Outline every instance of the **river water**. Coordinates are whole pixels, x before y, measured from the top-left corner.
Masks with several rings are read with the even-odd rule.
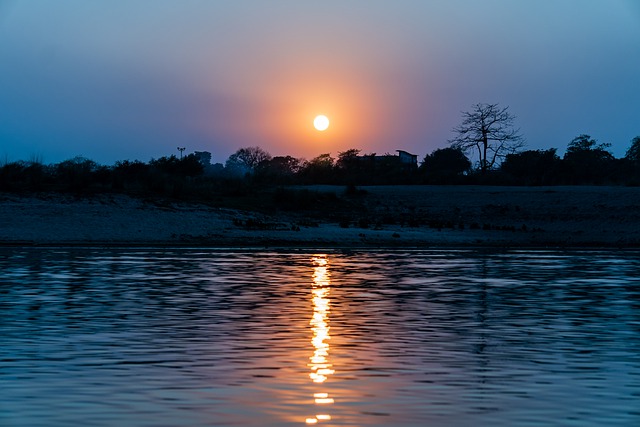
[[[640,426],[640,251],[514,251],[438,250],[408,251],[257,251],[186,249],[31,249],[9,248],[0,250],[0,426],[283,426],[287,425],[358,426]]]

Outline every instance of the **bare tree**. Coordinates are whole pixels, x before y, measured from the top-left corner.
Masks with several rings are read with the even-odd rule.
[[[463,120],[461,124],[453,129],[457,136],[448,141],[452,147],[466,153],[477,150],[480,168],[483,173],[492,168],[508,154],[513,154],[524,146],[524,140],[517,129],[512,128],[515,117],[508,112],[508,107],[501,108],[496,104],[486,104],[480,103],[472,106],[471,111],[462,113]]]

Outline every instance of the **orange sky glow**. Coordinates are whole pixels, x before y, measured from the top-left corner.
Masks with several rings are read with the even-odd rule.
[[[338,152],[353,148],[359,148],[367,152],[379,150],[392,151],[403,147],[387,146],[389,130],[393,129],[394,114],[382,100],[390,98],[377,73],[365,73],[361,66],[350,59],[326,56],[327,65],[318,69],[303,58],[299,58],[299,63],[278,64],[278,66],[261,70],[259,80],[246,76],[234,76],[232,85],[243,87],[242,93],[234,92],[235,97],[240,96],[249,107],[243,107],[243,114],[220,121],[213,117],[215,113],[202,118],[205,130],[214,139],[216,134],[229,134],[247,141],[246,146],[261,146],[274,155],[290,155],[309,159],[324,153],[331,153],[335,156]],[[318,132],[313,125],[314,118],[320,114],[326,115],[330,121],[330,126],[325,132]],[[376,147],[376,142],[385,141]],[[256,135],[260,135],[260,140],[256,140]]]
[[[495,0],[487,4],[464,0],[442,2],[370,0],[349,2],[328,0],[317,5],[299,1],[245,2],[214,1],[185,3],[157,0],[152,8],[147,2],[104,3],[61,1],[49,2],[0,2],[0,56],[6,66],[0,74],[0,90],[7,101],[0,108],[3,124],[0,134],[0,155],[11,161],[36,156],[46,162],[59,161],[80,155],[105,163],[126,159],[144,160],[177,153],[176,146],[186,146],[187,152],[210,151],[214,162],[223,162],[240,147],[259,146],[273,155],[289,155],[310,159],[324,153],[337,154],[352,148],[380,154],[401,149],[422,156],[445,146],[464,111],[476,103],[497,103],[510,107],[530,149],[557,147],[560,153],[575,136],[585,132],[602,142],[611,142],[613,153],[619,156],[638,133],[636,112],[640,91],[637,76],[640,8],[634,0],[585,4],[577,0],[544,4]],[[312,119],[320,113],[328,116],[332,125],[324,132],[315,131]]]

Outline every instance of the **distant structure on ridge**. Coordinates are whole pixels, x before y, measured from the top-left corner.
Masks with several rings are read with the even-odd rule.
[[[417,166],[418,160],[418,155],[415,155],[403,150],[396,150],[401,163],[413,165]]]
[[[357,156],[363,159],[370,159],[372,158],[374,162],[377,162],[391,164],[395,164],[399,163],[406,167],[417,167],[418,163],[418,155],[415,155],[403,150],[395,150],[399,155],[394,155],[387,153],[383,155],[371,155]]]

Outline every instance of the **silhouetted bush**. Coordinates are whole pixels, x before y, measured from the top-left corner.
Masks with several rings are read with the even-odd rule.
[[[55,181],[51,166],[46,166],[38,162],[30,162],[19,161],[7,163],[0,167],[0,191],[16,192],[35,191],[43,191],[49,189]]]
[[[337,182],[336,176],[334,172],[334,160],[328,152],[319,156],[303,164],[298,175],[302,183],[311,184],[333,184]]]
[[[194,154],[190,154],[179,160],[175,155],[164,157],[150,161],[149,165],[154,168],[160,171],[170,175],[190,176],[191,177],[202,175],[204,170],[204,166],[201,162],[199,157]]]
[[[93,161],[80,156],[58,163],[54,168],[55,177],[60,190],[82,193],[92,190],[96,183],[94,174],[98,169],[97,163]]]
[[[301,160],[288,156],[277,156],[260,162],[255,169],[255,179],[260,182],[276,184],[280,185],[294,183],[296,175],[301,170]]]
[[[568,146],[567,151],[563,159],[562,168],[565,175],[565,179],[568,184],[608,184],[614,181],[615,164],[613,155],[607,149],[611,144],[597,144],[595,140],[588,135],[582,134],[571,141]]]
[[[512,178],[514,183],[520,185],[551,185],[558,182],[561,165],[561,160],[556,154],[556,149],[552,148],[547,150],[529,150],[514,154],[508,154],[501,166],[501,170]]]
[[[460,183],[465,174],[469,172],[471,168],[471,163],[467,157],[460,149],[450,148],[436,149],[430,155],[426,155],[420,167],[421,174],[423,174],[427,183],[447,184]]]

